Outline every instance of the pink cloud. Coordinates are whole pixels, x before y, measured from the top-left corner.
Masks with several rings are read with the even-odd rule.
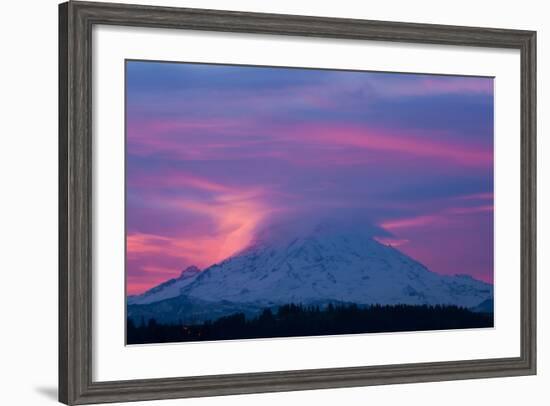
[[[134,170],[129,180],[128,184],[133,187],[149,189],[168,188],[173,189],[186,187],[211,192],[228,192],[232,189],[228,186],[203,177],[198,176],[190,172],[182,171],[167,170],[160,172],[151,173]]]
[[[436,222],[441,221],[441,215],[421,215],[423,216],[418,216],[406,218],[391,220],[383,222],[379,225],[383,228],[389,231],[402,228],[407,228],[420,227]]]
[[[447,213],[452,214],[472,214],[484,212],[492,212],[494,209],[493,205],[483,205],[485,206],[469,207],[463,207],[451,208],[447,210]]]
[[[493,205],[481,205],[483,206],[465,207],[451,207],[432,214],[419,215],[411,217],[401,218],[383,221],[379,225],[386,230],[391,231],[398,229],[404,229],[422,227],[433,224],[440,224],[447,223],[455,215],[463,215],[474,214],[493,211]]]
[[[196,265],[202,268],[209,266],[230,256],[245,248],[251,243],[257,229],[268,214],[275,210],[265,202],[267,192],[260,188],[241,188],[225,185],[196,176],[186,176],[165,178],[185,185],[210,191],[210,195],[201,199],[169,198],[157,197],[164,207],[171,207],[181,212],[185,212],[204,217],[204,224],[212,225],[210,229],[195,228],[190,235],[181,234],[173,236],[159,235],[150,233],[132,232],[127,234],[126,242],[127,250],[127,259],[138,273],[153,271],[149,259],[162,258],[172,264],[176,263],[181,265],[172,268],[171,278],[176,276],[185,265]],[[135,292],[140,289],[128,278],[129,289]],[[155,270],[164,272],[171,268],[154,265]],[[174,187],[174,184],[167,181],[167,185]],[[154,183],[154,179],[146,179]]]
[[[451,94],[484,94],[489,95],[493,94],[493,81],[487,78],[473,77],[455,77],[451,76],[443,77],[437,77],[426,75],[416,80],[402,81],[378,81],[373,85],[379,96],[388,97],[415,96],[440,95]]]
[[[306,139],[310,142],[314,142],[336,146],[344,146],[376,151],[386,151],[421,157],[442,159],[466,166],[488,166],[493,164],[493,151],[489,149],[474,148],[456,143],[445,141],[445,134],[441,134],[440,140],[430,140],[410,134],[346,126],[335,127],[319,126],[302,126],[294,129],[288,138]]]
[[[131,139],[132,153],[149,155],[159,153],[182,159],[198,160],[219,159],[272,158],[284,160],[300,165],[316,164],[322,161],[334,164],[351,164],[371,159],[361,155],[357,151],[389,152],[416,157],[443,160],[449,164],[473,167],[487,167],[493,164],[493,152],[491,148],[475,146],[470,146],[449,140],[449,136],[442,132],[425,134],[412,131],[397,130],[392,131],[373,128],[344,125],[284,125],[260,126],[256,123],[243,120],[237,123],[231,121],[215,120],[207,123],[172,120],[168,122],[156,121],[146,122],[130,127],[128,134]],[[296,148],[273,148],[279,141]],[[315,159],[307,159],[315,151]],[[235,135],[239,138],[231,140]]]
[[[494,194],[492,193],[479,193],[475,194],[471,194],[459,196],[456,197],[456,199],[461,200],[493,200],[494,198]]]

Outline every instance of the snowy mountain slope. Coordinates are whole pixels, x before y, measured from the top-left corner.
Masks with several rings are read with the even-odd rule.
[[[395,249],[377,242],[368,231],[336,228],[323,224],[292,238],[276,236],[259,239],[245,251],[207,269],[181,292],[187,296],[204,300],[216,299],[237,302],[257,302],[270,303],[309,302],[322,299],[367,304],[373,303],[388,304],[402,303],[409,304],[454,304],[467,307],[474,306],[492,296],[492,286],[465,276],[443,276],[429,271],[426,267]]]
[[[181,272],[180,276],[177,278],[171,279],[161,284],[156,286],[140,295],[132,296],[128,296],[128,304],[147,304],[160,301],[179,296],[181,289],[192,283],[196,276],[200,273],[200,269],[194,266],[190,266]]]
[[[426,267],[392,247],[377,242],[373,237],[373,230],[352,224],[340,224],[322,223],[297,227],[284,225],[271,228],[260,234],[254,243],[245,250],[201,272],[188,284],[180,288],[181,300],[175,298],[161,305],[150,300],[141,304],[152,303],[148,309],[136,306],[129,314],[136,315],[146,313],[150,315],[163,313],[165,318],[170,313],[179,314],[179,319],[197,316],[190,303],[211,303],[213,308],[222,303],[233,310],[243,308],[246,314],[258,309],[294,302],[304,304],[338,302],[364,304],[450,304],[471,308],[493,297],[493,286],[466,276],[445,276],[429,271]],[[200,319],[210,319],[208,311],[201,311]]]

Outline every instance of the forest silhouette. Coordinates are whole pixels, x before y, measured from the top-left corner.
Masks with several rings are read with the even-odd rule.
[[[359,306],[355,304],[330,304],[324,307],[295,304],[280,305],[277,309],[264,308],[259,315],[251,318],[242,313],[225,316],[213,321],[190,325],[184,323],[162,324],[153,319],[136,321],[127,318],[127,344],[137,344],[264,338],[370,333],[457,329],[493,327],[493,313],[477,313],[462,307],[441,305],[385,305]]]

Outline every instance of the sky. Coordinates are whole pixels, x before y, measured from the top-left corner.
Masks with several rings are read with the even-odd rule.
[[[126,197],[127,293],[137,294],[178,275],[191,264],[203,269],[246,248],[264,225],[298,216],[314,218],[333,213],[357,213],[382,231],[376,239],[393,246],[440,274],[465,274],[493,283],[493,78],[352,71],[136,61],[126,61]]]

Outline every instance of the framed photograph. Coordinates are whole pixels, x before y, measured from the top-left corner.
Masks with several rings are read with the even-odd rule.
[[[536,32],[526,31],[69,1],[59,6],[59,93],[59,400],[67,405],[524,375],[536,374],[535,196]]]

